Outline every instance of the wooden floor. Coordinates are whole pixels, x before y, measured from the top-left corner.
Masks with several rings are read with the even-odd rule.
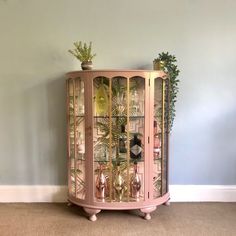
[[[8,236],[20,235],[24,236],[45,235],[49,236],[54,235],[64,235],[68,236],[72,235],[111,236],[132,236],[185,235],[189,236],[193,235],[216,236],[236,236],[236,203],[173,203],[169,206],[159,206],[156,211],[152,213],[152,219],[148,221],[142,218],[142,213],[138,211],[103,211],[97,215],[98,219],[95,223],[88,220],[83,210],[79,207],[74,205],[69,207],[65,204],[39,203],[12,203],[8,204],[2,203],[0,206],[0,236]]]

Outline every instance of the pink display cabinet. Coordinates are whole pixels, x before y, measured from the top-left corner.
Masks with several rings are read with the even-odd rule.
[[[144,219],[151,219],[150,213],[155,210],[158,205],[169,203],[168,179],[168,116],[169,92],[168,80],[165,73],[161,71],[141,70],[90,70],[86,71],[76,71],[67,73],[67,122],[68,152],[68,202],[72,203],[83,207],[89,215],[89,219],[94,222],[97,218],[96,214],[103,210],[114,210],[137,209],[144,213]]]

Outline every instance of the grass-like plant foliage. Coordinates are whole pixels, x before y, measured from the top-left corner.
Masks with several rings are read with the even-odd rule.
[[[82,41],[78,41],[74,43],[75,48],[67,51],[72,54],[74,56],[80,61],[83,62],[87,62],[92,61],[92,60],[96,55],[97,54],[92,54],[92,42],[88,43],[90,44],[84,43],[80,42]]]

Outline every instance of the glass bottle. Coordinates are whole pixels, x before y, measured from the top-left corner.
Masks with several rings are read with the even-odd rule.
[[[119,152],[122,153],[122,154],[127,152],[126,145],[125,129],[125,125],[121,125],[121,131],[119,141]]]
[[[79,91],[78,94],[78,115],[84,115],[84,84],[82,81],[80,85],[81,86]]]
[[[96,97],[96,112],[98,116],[103,116],[107,114],[109,101],[108,100],[108,95],[103,82],[103,79],[102,79],[98,89],[97,88]]]
[[[133,115],[134,116],[139,114],[139,98],[138,93],[136,89],[133,89],[131,93],[130,106],[130,111],[131,115]]]
[[[117,102],[116,100],[117,104],[117,115],[124,115],[126,106],[126,97],[124,91],[123,92],[122,90],[118,92],[117,95]]]
[[[141,184],[141,180],[139,175],[138,174],[138,170],[137,163],[135,160],[134,165],[134,173],[131,178],[130,185],[130,191],[131,197],[137,199],[135,200],[139,200],[140,194]]]
[[[134,136],[130,141],[130,157],[133,159],[141,159],[142,154],[142,150],[141,141],[138,137],[138,134],[134,134]]]
[[[78,153],[80,154],[84,154],[85,152],[85,142],[84,137],[81,131],[80,133],[79,131],[78,136]]]
[[[113,185],[114,189],[115,199],[118,199],[116,200],[121,201],[124,193],[124,186],[125,186],[123,177],[122,177],[120,168],[120,164],[118,163],[117,165],[117,169],[114,180]]]
[[[103,167],[104,166],[100,165],[99,171],[96,181],[96,198],[103,200],[105,199],[106,191],[106,177],[103,172]]]
[[[154,158],[158,158],[160,155],[160,149],[161,145],[160,134],[159,136],[160,132],[160,128],[159,130],[158,127],[157,121],[154,121],[154,150],[153,148],[154,152]]]

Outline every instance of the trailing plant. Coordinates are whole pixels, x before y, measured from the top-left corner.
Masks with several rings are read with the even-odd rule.
[[[168,124],[168,132],[170,132],[172,130],[174,118],[175,118],[176,111],[175,108],[175,104],[177,100],[177,95],[179,91],[178,84],[179,84],[179,80],[177,78],[180,72],[176,64],[177,61],[175,56],[170,54],[167,51],[166,53],[162,52],[163,53],[159,53],[157,58],[155,60],[154,58],[154,63],[159,63],[160,67],[160,69],[167,73],[168,74],[169,84],[168,82],[169,90],[169,105]]]
[[[74,43],[75,48],[67,51],[72,54],[74,56],[80,61],[83,62],[87,62],[92,61],[92,60],[96,55],[97,54],[92,54],[92,42],[88,43],[90,44],[88,46],[87,43],[82,43],[82,41],[78,41]]]

